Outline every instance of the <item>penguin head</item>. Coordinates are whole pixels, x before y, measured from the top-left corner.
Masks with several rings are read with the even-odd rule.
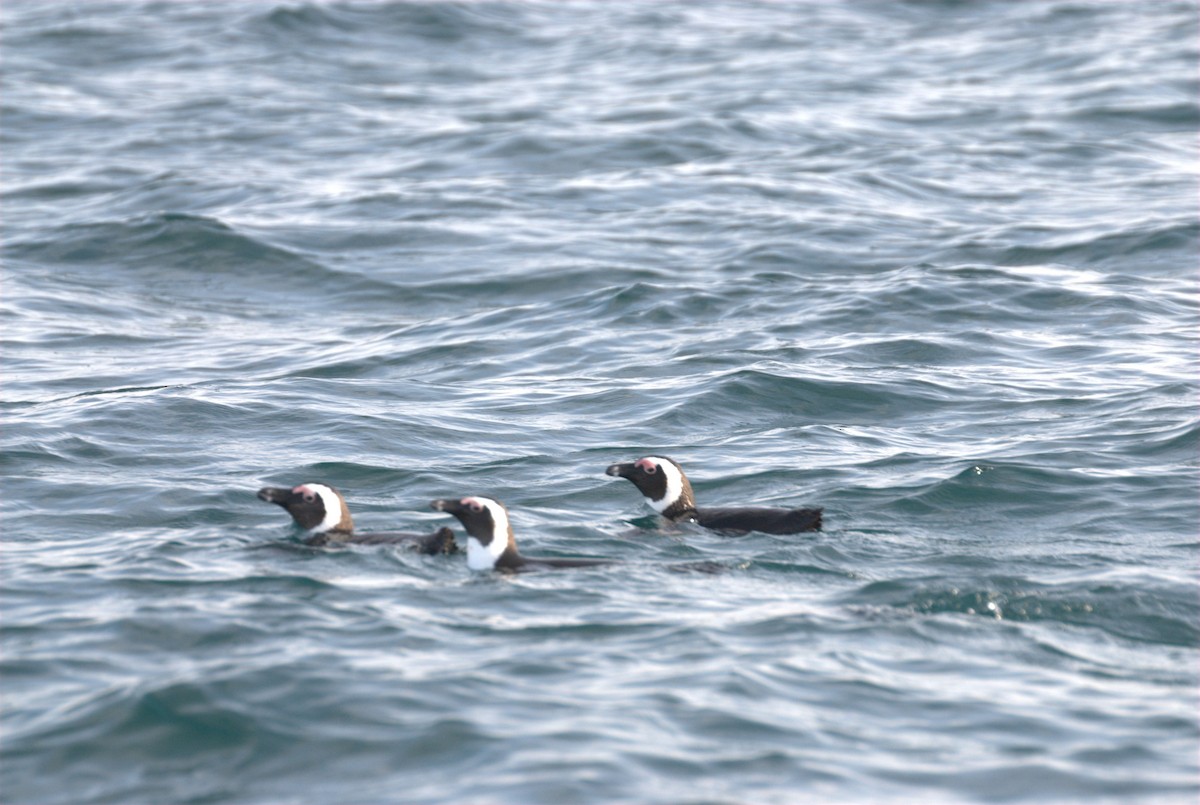
[[[274,503],[286,509],[300,527],[308,530],[311,536],[328,532],[349,533],[353,531],[353,522],[348,508],[341,494],[332,487],[317,483],[307,483],[291,488],[263,488],[258,491],[257,496],[261,500]]]
[[[494,499],[478,496],[469,496],[458,499],[439,499],[432,501],[431,508],[451,514],[460,521],[468,535],[467,543],[468,565],[473,570],[492,570],[500,558],[510,546],[515,550],[515,543],[507,512],[504,506]]]
[[[680,466],[672,459],[659,456],[646,456],[634,462],[610,465],[605,472],[609,476],[626,478],[632,482],[644,496],[648,504],[658,512],[663,513],[672,510],[694,508],[694,500],[690,483]]]

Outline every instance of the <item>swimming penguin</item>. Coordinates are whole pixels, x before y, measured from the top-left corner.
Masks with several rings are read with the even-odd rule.
[[[442,527],[430,535],[407,532],[381,532],[355,533],[351,515],[343,497],[336,489],[320,483],[308,483],[291,488],[262,488],[256,495],[261,500],[278,504],[290,513],[297,525],[307,530],[308,535],[305,544],[319,546],[333,544],[412,544],[423,554],[456,553],[457,549],[452,530]]]
[[[696,508],[692,487],[681,467],[671,459],[659,456],[648,456],[631,463],[613,464],[607,468],[606,475],[627,478],[639,489],[650,506],[673,522],[694,522],[706,528],[725,531],[754,531],[772,534],[788,534],[821,530],[822,508],[802,508],[792,509],[759,507],[719,508]]]
[[[594,559],[526,558],[518,552],[506,508],[497,501],[486,497],[472,496],[459,499],[440,499],[432,501],[431,508],[451,514],[461,522],[468,535],[467,543],[468,565],[473,570],[496,570],[514,571],[539,568],[561,568],[584,567],[612,564],[610,560]]]

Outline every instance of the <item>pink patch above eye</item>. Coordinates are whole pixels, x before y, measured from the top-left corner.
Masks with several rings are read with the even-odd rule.
[[[635,462],[635,466],[651,473],[655,472],[657,470],[658,466],[657,462],[650,458],[644,458]]]

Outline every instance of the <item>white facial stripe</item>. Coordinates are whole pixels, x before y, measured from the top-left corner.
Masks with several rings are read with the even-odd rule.
[[[494,568],[496,562],[508,547],[509,535],[509,521],[504,507],[496,501],[486,497],[469,497],[462,500],[465,505],[480,505],[487,509],[492,517],[494,525],[491,542],[486,546],[474,537],[468,537],[468,567],[473,570],[489,570]]]
[[[652,461],[658,467],[658,471],[662,473],[666,482],[666,492],[662,499],[655,500],[646,498],[649,505],[660,513],[664,511],[676,502],[681,495],[683,490],[682,475],[676,466],[668,460],[647,457],[641,461]]]
[[[338,495],[329,487],[321,484],[306,484],[298,488],[302,491],[307,491],[319,496],[325,508],[325,515],[321,523],[311,529],[309,533],[314,535],[322,533],[336,527],[343,519],[342,502]]]

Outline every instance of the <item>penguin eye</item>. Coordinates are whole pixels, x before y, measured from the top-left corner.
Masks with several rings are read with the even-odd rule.
[[[656,473],[658,469],[658,467],[652,464],[647,464],[642,467],[643,471],[647,474],[652,475]]]
[[[303,496],[305,502],[311,503],[315,501],[316,498],[314,494],[310,492],[306,492]]]
[[[483,511],[483,505],[477,502],[472,502],[469,506],[472,511],[477,513]]]

